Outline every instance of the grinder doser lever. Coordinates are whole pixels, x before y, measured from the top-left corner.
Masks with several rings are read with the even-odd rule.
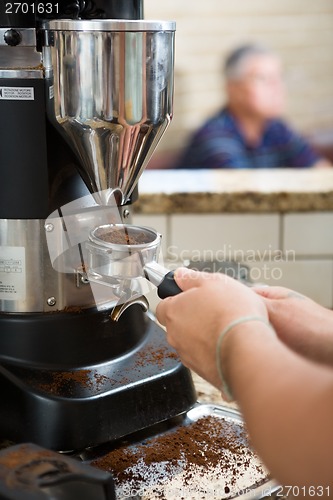
[[[159,298],[164,298],[178,294],[182,291],[174,281],[174,273],[157,263],[161,240],[161,235],[151,228],[132,225],[114,224],[106,224],[95,228],[90,234],[87,245],[88,255],[88,276],[95,281],[107,285],[115,279],[122,280],[142,277],[146,278],[157,287]]]

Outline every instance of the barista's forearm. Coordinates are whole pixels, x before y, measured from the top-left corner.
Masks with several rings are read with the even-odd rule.
[[[333,495],[332,465],[333,461],[333,371],[302,359],[287,348],[274,336],[266,325],[255,322],[237,326],[222,342],[222,365],[225,376],[240,406],[249,430],[254,446],[270,470],[273,476],[284,484],[292,484],[302,486],[330,486]]]

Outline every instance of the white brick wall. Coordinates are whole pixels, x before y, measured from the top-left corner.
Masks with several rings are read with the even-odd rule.
[[[298,255],[307,256],[328,256],[333,257],[333,213],[329,213],[295,214],[289,214],[284,217],[284,248],[293,248]]]
[[[171,246],[170,250],[179,255],[183,255],[187,258],[195,257],[201,255],[204,260],[213,252],[217,253],[222,251],[225,255],[235,252],[241,255],[251,248],[257,253],[261,255],[268,249],[275,250],[279,249],[279,216],[275,214],[254,215],[250,214],[190,214],[188,215],[172,215],[171,220],[170,236]]]
[[[133,223],[154,227],[163,234],[163,256],[165,260],[169,257],[169,267],[174,268],[181,264],[182,259],[193,257],[197,259],[201,257],[208,259],[216,257],[221,260],[225,257],[239,259],[251,268],[251,276],[253,280],[273,285],[285,286],[301,292],[327,307],[333,308],[333,213],[307,213],[305,214],[230,214],[146,215],[133,215]]]

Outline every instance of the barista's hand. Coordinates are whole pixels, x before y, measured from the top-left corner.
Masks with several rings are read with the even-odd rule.
[[[184,292],[160,302],[156,310],[157,318],[161,324],[166,326],[168,343],[176,349],[183,363],[220,389],[220,384],[216,367],[215,354],[217,340],[220,333],[231,322],[243,316],[261,316],[267,318],[267,311],[262,299],[250,289],[235,280],[220,273],[213,274],[198,272],[181,268],[175,272],[175,278],[177,283]]]
[[[333,312],[327,309],[301,294],[292,290],[281,287],[254,287],[251,289],[263,298],[268,311],[269,319],[280,339],[287,345],[294,350],[303,355],[317,361],[328,362],[333,361]]]

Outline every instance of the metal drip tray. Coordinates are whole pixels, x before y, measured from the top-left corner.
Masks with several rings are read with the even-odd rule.
[[[117,499],[134,498],[139,499],[177,499],[181,498],[202,499],[227,499],[231,498],[258,499],[273,495],[278,485],[270,478],[269,474],[249,445],[247,433],[239,412],[225,407],[208,404],[198,404],[184,416],[173,420],[173,424],[168,423],[170,428],[150,430],[150,435],[134,435],[126,441],[119,441],[111,451],[85,453],[85,461],[93,466],[113,474],[116,486]]]

